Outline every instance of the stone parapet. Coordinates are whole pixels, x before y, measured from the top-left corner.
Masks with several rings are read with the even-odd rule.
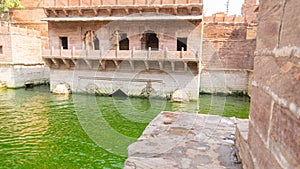
[[[116,6],[121,5],[119,6],[138,5],[161,5],[180,4],[197,4],[202,3],[202,0],[44,0],[44,7],[55,6],[65,7],[66,6]]]

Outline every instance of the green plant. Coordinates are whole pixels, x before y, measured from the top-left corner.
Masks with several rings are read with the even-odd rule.
[[[19,0],[0,0],[0,12],[8,12],[8,9],[11,8],[17,8],[22,9],[24,8]]]

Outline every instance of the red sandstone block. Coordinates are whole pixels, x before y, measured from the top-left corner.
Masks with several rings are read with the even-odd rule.
[[[254,59],[255,64],[254,73],[255,75],[253,80],[268,88],[269,92],[275,95],[284,100],[289,104],[293,102],[300,104],[300,92],[299,88],[300,84],[300,80],[297,80],[297,75],[300,71],[299,62],[300,62],[300,58],[292,57],[284,57],[276,58],[272,56],[259,56]]]
[[[58,7],[64,6],[68,6],[69,4],[68,5],[68,0],[57,0],[56,2],[56,6],[60,6]]]
[[[284,12],[283,18],[282,27],[283,28],[281,32],[282,33],[280,41],[280,47],[287,46],[298,46],[298,48],[300,44],[300,40],[299,36],[294,36],[296,35],[300,35],[299,23],[300,23],[299,11],[300,7],[300,1],[298,0],[288,0],[290,1],[286,1],[286,6]]]
[[[256,160],[254,165],[257,166],[258,169],[281,169],[281,168],[271,152],[270,151],[270,150],[266,148],[266,146],[259,135],[258,136],[259,131],[252,126],[250,122],[249,125],[249,133],[248,138],[249,146],[253,156]]]
[[[300,160],[299,162],[300,156],[300,121],[296,118],[293,115],[290,111],[284,108],[283,108],[277,104],[275,104],[273,110],[272,128],[271,131],[271,138],[279,147],[281,151],[290,164],[294,164],[294,167],[299,166],[300,166]]]
[[[267,139],[268,130],[270,118],[271,102],[271,97],[260,89],[256,87],[252,87],[251,107],[250,108],[250,116],[253,121],[253,122],[257,128],[256,130],[259,131],[262,135],[264,140],[266,141]]]
[[[69,6],[79,6],[79,0],[69,0]]]
[[[280,1],[269,0],[265,0],[260,2],[259,22],[259,26],[257,36],[257,50],[263,49],[267,49],[272,50],[277,46],[281,19],[283,9],[283,3]]]

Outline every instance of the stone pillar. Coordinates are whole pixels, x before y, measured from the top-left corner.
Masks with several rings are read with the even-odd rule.
[[[248,142],[251,153],[254,163],[254,168],[270,168],[274,169],[281,168],[289,169],[300,168],[300,74],[300,38],[296,35],[300,35],[300,20],[299,16],[300,0],[261,0],[259,10],[259,26],[258,30],[256,54],[254,64],[254,78],[252,84],[252,90]]]

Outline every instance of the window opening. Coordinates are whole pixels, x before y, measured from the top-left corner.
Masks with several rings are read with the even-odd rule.
[[[178,37],[177,40],[177,51],[182,51],[182,47],[183,49],[183,51],[187,51],[187,38],[182,38]]]
[[[62,49],[68,49],[68,38],[66,37],[60,37],[60,46],[64,48]]]
[[[98,38],[96,34],[95,33],[94,42],[94,48],[95,50],[99,50],[100,49],[99,45],[100,47],[100,43]]]
[[[121,38],[119,42],[119,50],[129,50],[129,40],[126,33],[122,33],[121,35],[120,33],[120,38]]]

